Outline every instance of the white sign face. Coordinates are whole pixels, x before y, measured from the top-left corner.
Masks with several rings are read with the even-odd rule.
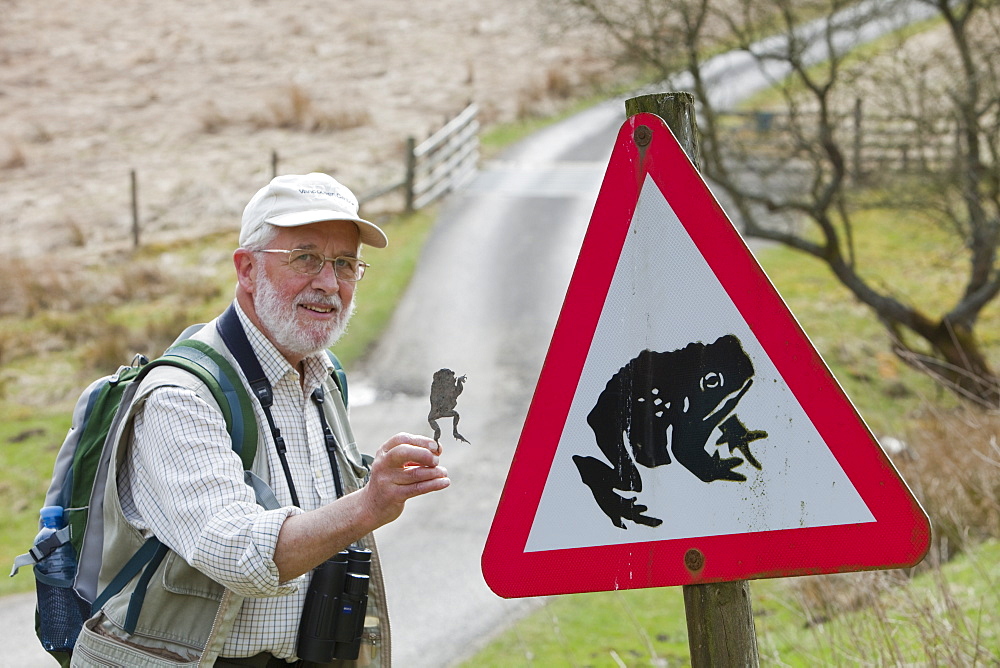
[[[875,518],[808,417],[652,178],[647,174],[524,550],[529,552],[875,522]],[[598,437],[587,416],[600,412],[605,391],[611,404],[622,399],[613,387],[616,382],[638,383],[628,372],[644,349],[656,353],[653,389],[641,399],[658,418],[655,431],[643,437],[644,458],[636,457],[636,434],[614,438],[615,427]],[[638,522],[603,510],[598,500],[607,502],[611,493],[645,507]],[[611,479],[621,474],[621,456],[634,463],[642,491],[629,491]],[[737,397],[730,388],[714,403],[705,389],[722,382],[742,389]],[[691,354],[697,354],[701,372],[685,373]],[[704,373],[714,356],[720,358],[719,372]],[[727,438],[733,428],[743,437]],[[590,471],[591,485],[582,481]]]

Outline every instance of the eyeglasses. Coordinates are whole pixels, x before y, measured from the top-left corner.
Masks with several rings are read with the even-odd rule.
[[[287,255],[286,264],[292,269],[300,273],[311,275],[316,275],[320,273],[327,262],[332,263],[337,278],[344,281],[353,282],[361,280],[370,265],[357,258],[348,256],[328,257],[318,252],[301,249],[284,250],[280,249],[264,249],[256,252],[269,253],[283,253]]]

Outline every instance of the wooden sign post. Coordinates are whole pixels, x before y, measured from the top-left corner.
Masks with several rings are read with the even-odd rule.
[[[749,581],[740,581],[684,585],[683,590],[692,667],[697,668],[704,666],[759,666],[759,660],[752,611]],[[700,144],[692,94],[677,92],[646,95],[625,100],[625,110],[628,117],[645,112],[656,114],[665,121],[697,169],[702,170]]]

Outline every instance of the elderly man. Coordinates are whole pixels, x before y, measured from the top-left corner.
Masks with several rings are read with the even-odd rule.
[[[386,235],[375,225],[359,217],[355,195],[330,176],[314,174],[277,177],[255,195],[244,210],[239,248],[233,253],[237,281],[235,302],[224,314],[194,335],[241,369],[257,417],[259,445],[252,471],[269,484],[278,503],[262,507],[234,449],[220,409],[200,381],[180,369],[154,368],[138,390],[131,427],[123,429],[111,465],[105,511],[104,580],[151,535],[170,548],[157,576],[150,578],[139,617],[128,619],[136,587],[131,585],[105,603],[101,612],[86,623],[73,656],[73,665],[215,665],[219,666],[388,665],[389,638],[381,571],[371,531],[399,517],[407,499],[449,486],[437,443],[426,437],[400,432],[384,443],[370,459],[358,453],[326,350],[343,334],[354,307],[355,290],[368,265],[360,259],[361,246],[386,247]],[[349,546],[373,551],[362,647],[357,660],[314,663],[299,659],[298,644],[303,607],[314,569]],[[256,373],[266,378],[269,394],[245,378]]]

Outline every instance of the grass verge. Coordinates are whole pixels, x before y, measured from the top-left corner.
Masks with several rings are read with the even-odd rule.
[[[826,620],[817,619],[809,600],[793,583],[800,579],[754,581],[750,583],[761,665],[792,666],[926,665],[945,666],[994,665],[1000,658],[1000,541],[992,540],[942,567],[928,570],[900,587],[904,574],[867,573],[850,576],[868,584],[864,604]],[[690,666],[682,588],[671,588],[592,593],[554,597],[547,605],[515,623],[472,658],[461,664],[463,668],[564,667],[616,667],[644,668]]]

